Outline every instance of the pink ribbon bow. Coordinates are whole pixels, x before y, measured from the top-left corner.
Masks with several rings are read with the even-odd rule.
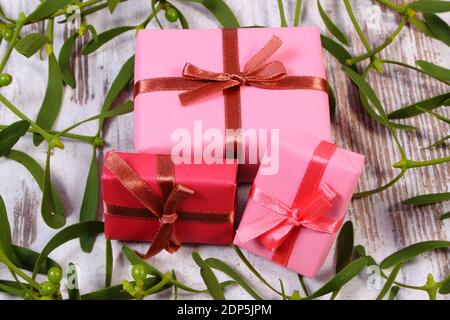
[[[315,192],[308,195],[302,207],[290,207],[275,197],[266,193],[257,187],[252,188],[250,195],[250,199],[263,206],[271,210],[271,214],[262,217],[239,230],[239,239],[243,242],[247,242],[256,238],[270,251],[275,252],[286,239],[289,234],[294,228],[303,227],[326,233],[332,233],[336,232],[340,225],[340,221],[324,216],[327,211],[332,208],[331,202],[336,196],[335,192],[328,185],[323,184]]]
[[[329,185],[320,182],[330,159],[337,148],[334,144],[322,140],[314,151],[292,205],[287,205],[274,196],[265,192],[256,186],[252,188],[249,199],[270,210],[270,213],[263,216],[238,229],[237,233],[241,243],[256,239],[267,249],[273,252],[272,260],[282,265],[286,266],[295,243],[299,231],[302,227],[325,233],[335,233],[341,226],[343,218],[336,220],[325,215],[333,206],[332,202],[337,196],[334,190]]]

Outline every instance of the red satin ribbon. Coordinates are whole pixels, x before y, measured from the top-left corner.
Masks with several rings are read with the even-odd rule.
[[[322,140],[314,151],[295,198],[291,206],[285,204],[274,196],[266,193],[254,185],[250,194],[250,199],[264,207],[270,209],[271,213],[251,222],[246,226],[237,231],[239,238],[243,243],[257,238],[263,246],[274,253],[271,260],[285,266],[287,265],[301,227],[308,228],[319,232],[336,233],[342,223],[342,219],[337,220],[324,216],[332,207],[332,202],[336,194],[329,185],[320,183],[329,161],[337,147],[333,144]]]

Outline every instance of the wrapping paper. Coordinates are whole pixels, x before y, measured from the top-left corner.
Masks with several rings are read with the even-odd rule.
[[[134,127],[134,141],[137,151],[147,153],[171,153],[173,147],[181,141],[174,132],[182,128],[191,138],[191,156],[202,154],[204,148],[212,142],[202,135],[209,129],[216,129],[225,134],[224,97],[221,93],[210,96],[186,107],[181,106],[179,99],[179,91],[160,91],[140,94],[135,98]],[[279,140],[283,140],[285,134],[304,132],[329,141],[331,136],[330,129],[328,96],[325,92],[313,90],[268,90],[247,86],[240,86],[242,128],[244,132],[249,129],[279,130]],[[184,65],[188,62],[207,70],[223,72],[223,58],[222,34],[219,28],[209,30],[141,30],[137,38],[135,72],[135,82],[149,78],[162,77],[181,77]],[[325,72],[319,30],[313,27],[297,27],[293,28],[251,28],[237,29],[238,36],[239,63],[242,71],[244,66],[266,43],[274,35],[280,38],[283,44],[269,61],[278,60],[282,62],[289,76],[309,76],[325,78]],[[272,140],[270,134],[261,133],[257,138],[257,142],[246,139],[243,143],[246,157],[259,143],[258,154],[262,155]],[[256,174],[258,163],[249,164],[248,156],[239,173],[239,181],[251,181]],[[201,121],[201,128],[195,125],[196,121]]]
[[[280,146],[280,164],[278,173],[274,175],[266,175],[258,174],[254,182],[254,186],[275,197],[284,203],[291,205],[295,198],[301,182],[314,152],[321,140],[307,135],[294,135],[285,139]],[[364,156],[338,148],[331,157],[321,180],[322,185],[326,184],[336,193],[336,197],[332,200],[332,207],[324,216],[338,221],[344,219],[351,198],[364,164]],[[300,227],[295,243],[286,267],[308,277],[312,277],[318,272],[324,261],[337,234],[316,231],[305,227]],[[240,241],[239,234],[240,230],[251,223],[273,213],[269,209],[249,199],[234,241],[234,244],[271,261],[275,253],[266,249],[258,239],[245,242]]]
[[[230,220],[226,223],[219,223],[184,221],[175,221],[176,233],[181,243],[189,243],[230,244],[233,238],[233,226],[235,207],[237,164],[212,165],[200,164],[185,165],[181,164],[174,166],[176,184],[183,184],[196,192],[180,204],[177,210],[181,211],[210,214],[219,213],[228,213]],[[159,227],[159,222],[148,211],[148,217],[136,216],[123,216],[104,212],[105,236],[110,239],[118,240],[151,241],[154,237]],[[144,207],[119,181],[106,166],[103,167],[102,178],[103,200],[107,209],[107,203],[120,207],[143,209]],[[162,194],[157,181],[157,159],[155,155],[146,154],[118,153],[123,160],[142,178],[151,189],[161,196]],[[106,157],[110,156],[109,152]]]

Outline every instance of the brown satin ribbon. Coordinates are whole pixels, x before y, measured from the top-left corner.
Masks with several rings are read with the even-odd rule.
[[[180,94],[180,101],[183,106],[191,104],[203,98],[218,92],[224,92],[225,129],[242,129],[241,109],[240,86],[245,85],[266,89],[279,90],[305,89],[327,92],[327,80],[319,77],[305,76],[288,76],[284,67],[280,61],[266,62],[280,47],[282,43],[278,37],[274,36],[245,66],[243,72],[240,71],[237,29],[222,29],[223,73],[218,73],[201,69],[189,63],[186,64],[183,70],[183,77],[160,77],[141,80],[136,82],[134,89],[134,96],[144,93],[159,91],[186,91]],[[241,134],[235,130],[237,134],[227,137],[226,150],[234,149],[234,156],[241,150]]]
[[[106,212],[113,215],[142,217],[143,216],[153,219],[157,219],[160,224],[159,228],[151,245],[146,254],[140,256],[146,259],[157,254],[164,249],[172,254],[180,248],[180,243],[176,235],[175,224],[176,220],[195,222],[224,223],[230,222],[231,218],[230,213],[208,213],[186,212],[180,212],[176,209],[180,203],[188,197],[194,194],[194,190],[175,182],[174,169],[173,164],[169,155],[158,155],[157,162],[157,181],[163,195],[162,197],[149,187],[145,181],[115,152],[111,152],[107,158],[105,164],[109,170],[120,182],[145,208],[132,208],[117,206],[109,203],[105,203]]]

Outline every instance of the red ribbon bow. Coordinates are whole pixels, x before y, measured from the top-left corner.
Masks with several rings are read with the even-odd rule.
[[[341,226],[343,218],[338,220],[324,216],[333,207],[332,202],[337,196],[334,190],[328,184],[321,184],[321,180],[329,161],[336,149],[336,145],[322,140],[314,151],[292,205],[287,205],[274,196],[266,193],[258,187],[253,186],[249,199],[270,210],[270,213],[238,229],[238,235],[241,242],[247,242],[256,238],[263,246],[274,253],[272,260],[286,266],[294,246],[299,231],[302,227],[325,233],[335,233]]]

